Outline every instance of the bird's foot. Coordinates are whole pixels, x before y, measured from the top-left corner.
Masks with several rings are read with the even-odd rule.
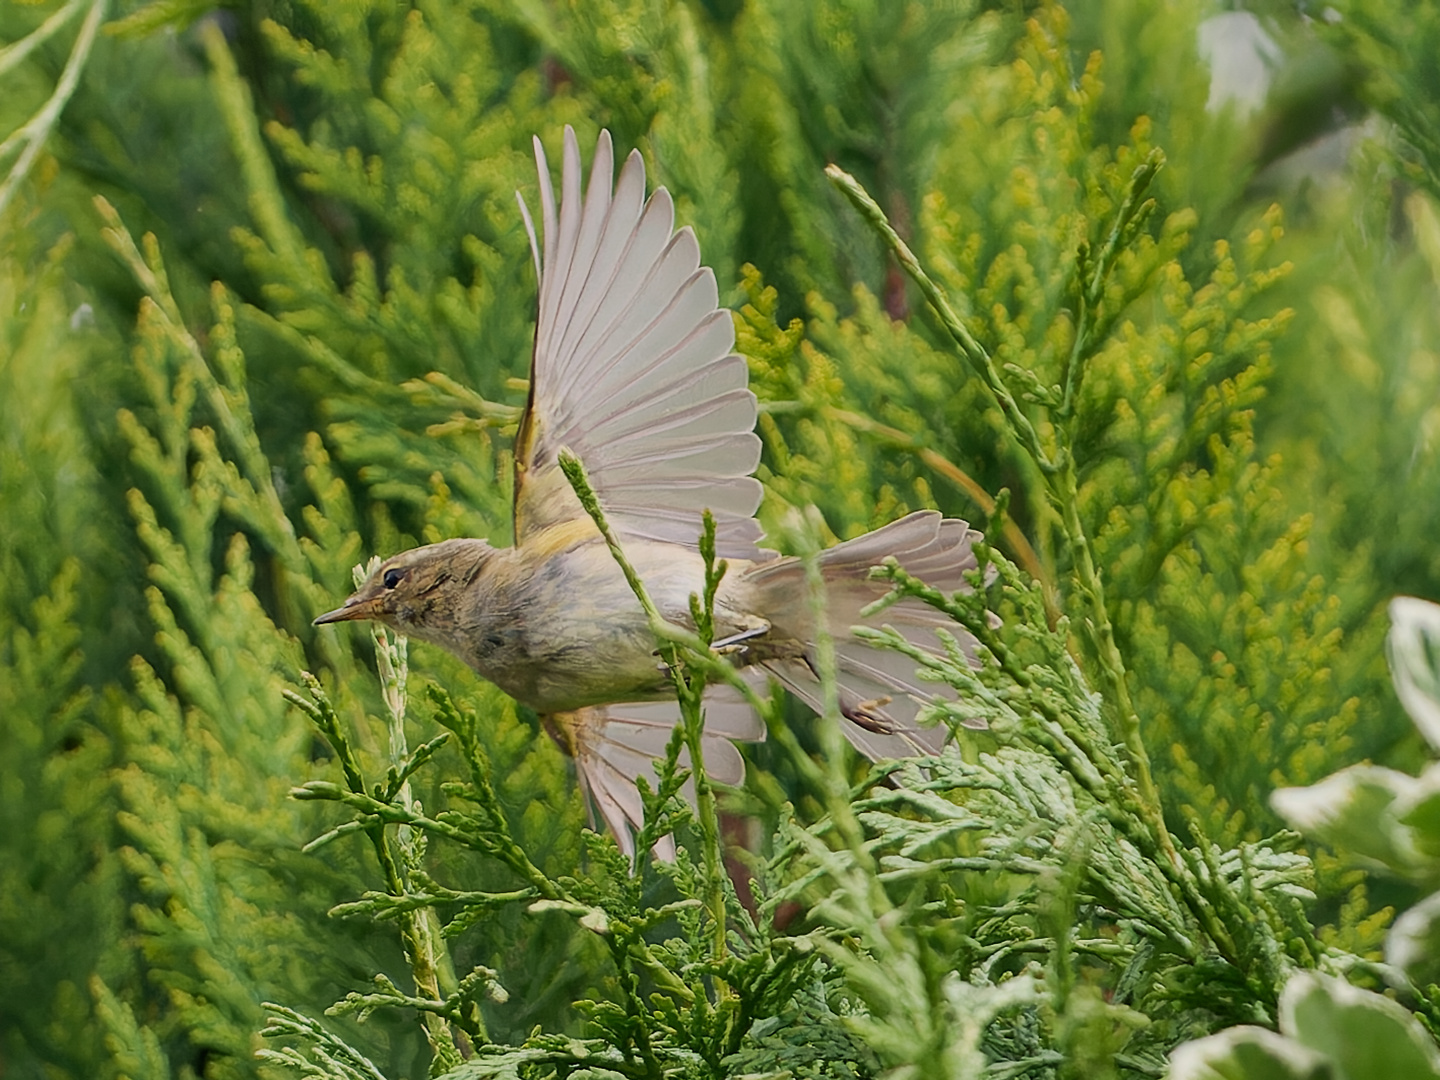
[[[893,699],[888,696],[853,703],[841,701],[841,711],[844,716],[865,730],[879,734],[892,734],[899,730],[895,720],[883,710]]]
[[[747,649],[744,643],[767,633],[770,629],[770,624],[763,623],[758,626],[741,631],[712,643],[712,649],[720,655],[736,655],[745,653]]]

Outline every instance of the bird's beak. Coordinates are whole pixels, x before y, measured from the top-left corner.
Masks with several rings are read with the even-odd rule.
[[[347,599],[341,607],[323,614],[313,620],[313,625],[320,625],[346,621],[371,619],[376,617],[376,600],[372,598],[365,598],[357,594]]]

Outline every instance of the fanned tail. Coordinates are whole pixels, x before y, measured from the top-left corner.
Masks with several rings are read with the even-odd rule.
[[[893,626],[914,646],[938,657],[946,654],[936,631],[944,628],[972,658],[974,641],[947,616],[916,599],[902,599],[871,619],[862,618],[861,610],[888,593],[888,583],[869,579],[869,570],[892,555],[906,571],[946,593],[968,589],[965,574],[978,566],[971,545],[981,536],[960,519],[945,519],[936,511],[921,511],[823,552],[818,559],[826,590],[828,628],[834,640],[841,713],[847,738],[871,760],[934,754],[943,747],[948,733],[943,726],[921,726],[917,719],[922,706],[939,695],[954,696],[944,687],[918,679],[916,661],[903,653],[871,646],[851,632],[854,625]],[[760,662],[791,692],[819,712],[824,702],[813,649],[815,633],[809,610],[803,565],[796,559],[781,559],[751,569],[746,578],[758,590],[756,606],[771,621],[770,639],[803,643],[803,655]],[[970,726],[985,727],[978,718]]]

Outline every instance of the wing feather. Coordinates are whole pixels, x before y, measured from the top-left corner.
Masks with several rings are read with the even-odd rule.
[[[554,263],[543,268],[543,273],[553,273],[555,286],[550,295],[550,309],[543,321],[544,337],[537,337],[537,342],[542,342],[547,352],[552,351],[557,330],[569,318],[564,306],[565,293],[573,273],[584,273],[584,268],[576,269],[576,251],[579,237],[580,213],[580,163],[578,145],[568,131],[563,150],[562,191],[558,217],[558,233]]]
[[[648,423],[666,424],[676,409],[709,401],[718,395],[736,389],[745,390],[749,372],[740,356],[726,355],[732,339],[727,317],[723,326],[717,327],[715,318],[707,319],[661,359],[666,365],[666,369],[646,373],[649,377],[630,386],[618,386],[604,399],[591,399],[589,416],[573,418],[568,428],[554,432],[554,440],[580,435],[600,445],[610,435],[605,429],[617,419],[624,418],[629,430],[645,430]],[[755,406],[752,395],[749,406],[752,427]],[[725,342],[717,348],[715,344],[722,334]]]
[[[632,152],[624,166],[607,215],[601,223],[601,231],[592,261],[593,267],[573,305],[574,311],[565,333],[555,351],[562,356],[580,356],[584,337],[604,315],[601,310],[603,304],[614,294],[633,295],[635,285],[625,279],[629,258],[643,259],[653,249],[659,249],[669,234],[669,221],[658,221],[643,234],[638,227],[645,209],[643,164],[638,152]],[[600,185],[591,184],[591,192],[601,189]],[[631,248],[638,239],[639,243],[632,257]]]
[[[729,312],[719,308],[714,272],[701,265],[698,242],[690,228],[674,229],[674,203],[662,187],[646,201],[643,159],[632,151],[612,189],[613,145],[607,132],[598,139],[590,180],[583,190],[579,148],[573,130],[566,127],[558,208],[543,148],[535,141],[543,238],[537,236],[527,207],[523,217],[541,278],[529,401],[516,444],[516,543],[553,526],[579,519],[584,513],[556,469],[559,452],[565,446],[580,457],[619,536],[696,545],[705,508],[717,517],[717,551],[724,558],[763,558],[755,545],[762,534],[753,516],[763,491],[751,475],[759,460],[760,442],[753,430],[757,410],[744,359],[733,354],[734,332]]]
[[[592,356],[602,348],[607,334],[623,323],[625,316],[640,300],[647,286],[657,277],[665,256],[670,249],[674,218],[673,203],[667,191],[662,188],[657,190],[647,203],[627,242],[610,287],[574,343],[565,354],[569,361],[566,368],[584,365],[578,362]],[[643,184],[643,165],[640,174]]]
[[[655,762],[662,756],[679,721],[679,706],[672,700],[593,707],[570,714],[569,743],[584,792],[627,855],[633,854],[633,834],[643,823],[643,808],[635,781],[642,774],[653,787],[656,782]],[[761,741],[766,730],[744,699],[730,687],[718,686],[707,690],[702,745],[708,775],[719,784],[738,785],[744,781],[745,761],[731,740]],[[656,846],[658,856],[674,858],[673,840]],[[687,783],[682,794],[694,806],[693,783]],[[689,767],[688,752],[682,751],[681,763]]]
[[[632,293],[616,311],[600,311],[599,316],[610,315],[604,324],[597,317],[585,330],[596,329],[588,339],[582,337],[573,354],[566,358],[557,386],[562,394],[574,391],[576,379],[591,377],[607,386],[623,385],[616,378],[634,365],[626,363],[637,342],[643,344],[645,335],[657,318],[671,308],[700,271],[698,246],[688,228],[673,235],[639,280]],[[712,302],[708,311],[716,310]]]
[[[637,409],[632,408],[598,421],[594,430],[603,437],[607,454],[612,451],[623,452],[631,443],[662,442],[661,437],[673,431],[677,440],[688,440],[700,436],[734,436],[734,425],[744,421],[753,410],[754,404],[749,391],[743,388],[724,391],[706,400],[701,400],[688,405],[668,387],[657,396],[664,399],[654,411],[662,413],[661,418],[650,423],[645,423],[648,406]]]

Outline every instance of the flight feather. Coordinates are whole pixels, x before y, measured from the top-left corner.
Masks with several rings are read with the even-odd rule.
[[[708,508],[716,518],[718,554],[730,558],[763,558],[755,543],[762,533],[753,516],[762,492],[753,473],[761,448],[754,430],[756,407],[744,359],[733,353],[734,333],[729,313],[720,307],[714,272],[700,264],[699,246],[690,228],[675,229],[673,201],[663,187],[646,200],[644,163],[637,150],[628,156],[612,188],[613,150],[608,132],[601,133],[585,190],[574,130],[565,128],[559,209],[542,145],[534,141],[540,180],[540,236],[522,199],[521,206],[541,280],[529,399],[516,445],[515,533],[517,545],[548,528],[581,519],[584,513],[557,467],[558,452],[565,447],[579,457],[619,537],[696,545],[703,511]]]

